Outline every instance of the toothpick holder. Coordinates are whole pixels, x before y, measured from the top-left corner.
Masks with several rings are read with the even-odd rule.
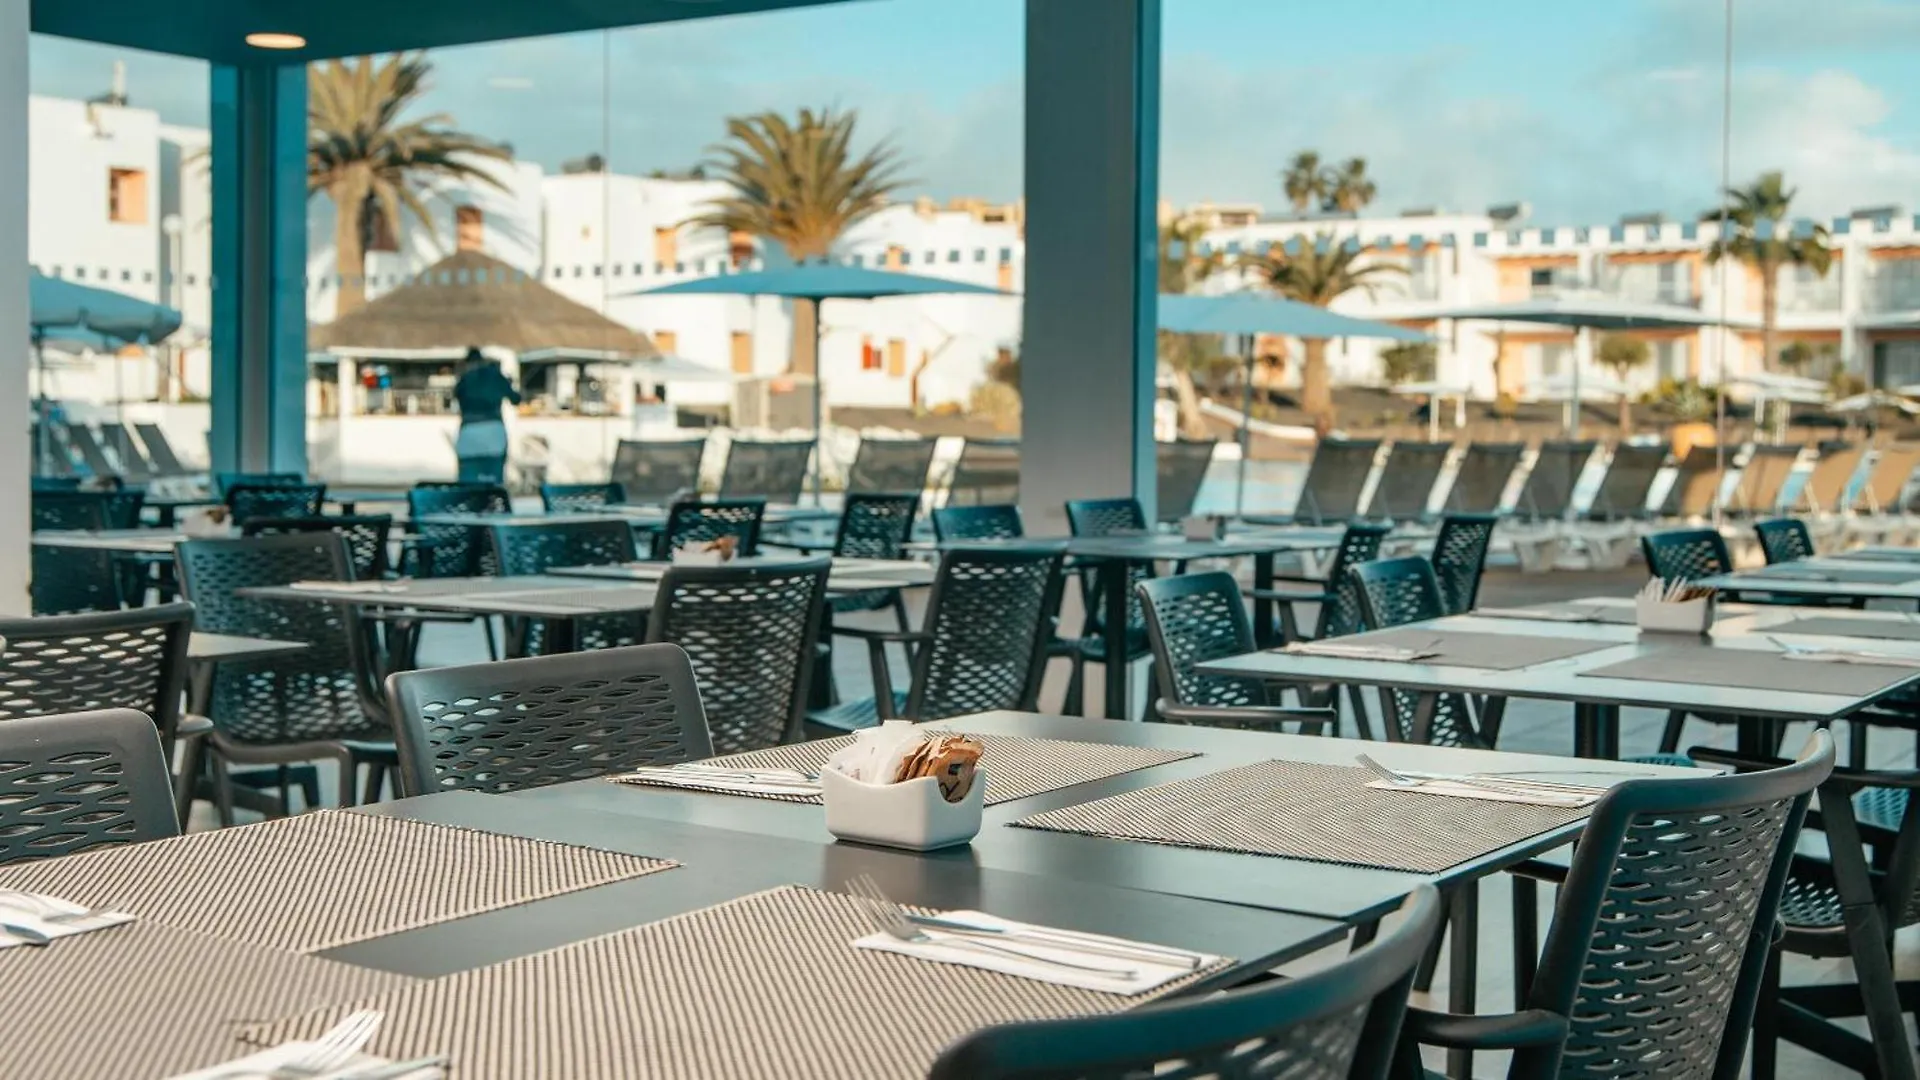
[[[1697,599],[1681,602],[1664,602],[1644,596],[1636,598],[1636,623],[1641,632],[1707,634],[1715,620],[1715,596],[1710,594]]]
[[[923,777],[892,784],[868,784],[830,767],[821,770],[821,791],[827,830],[839,839],[915,851],[924,851],[967,843],[980,831],[986,784],[986,770],[977,768],[967,794],[957,803],[949,803],[942,794],[936,777]]]

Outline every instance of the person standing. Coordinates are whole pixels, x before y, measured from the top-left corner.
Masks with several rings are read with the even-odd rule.
[[[453,392],[462,419],[454,447],[459,464],[459,478],[461,482],[503,484],[508,450],[507,432],[502,416],[505,404],[519,405],[522,397],[496,360],[485,356],[476,346],[468,350]]]

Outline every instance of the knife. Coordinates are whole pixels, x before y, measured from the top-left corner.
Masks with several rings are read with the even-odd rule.
[[[1202,965],[1201,958],[1190,953],[1145,945],[1125,945],[1096,940],[1074,932],[1027,926],[1007,928],[984,926],[967,922],[907,913],[908,920],[917,925],[953,934],[1005,938],[1094,955],[1196,969]]]
[[[445,1055],[411,1059],[404,1061],[372,1065],[356,1070],[336,1075],[332,1080],[397,1080],[419,1070],[430,1068],[444,1068],[451,1060]]]

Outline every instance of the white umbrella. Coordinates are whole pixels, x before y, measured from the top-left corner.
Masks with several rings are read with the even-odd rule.
[[[1862,413],[1884,408],[1896,409],[1908,415],[1920,415],[1920,406],[1898,394],[1879,389],[1875,389],[1864,393],[1853,395],[1833,401],[1827,405],[1830,411]]]

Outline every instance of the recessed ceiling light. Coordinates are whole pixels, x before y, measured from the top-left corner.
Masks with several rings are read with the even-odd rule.
[[[307,44],[307,39],[297,34],[273,32],[257,32],[247,34],[244,41],[251,46],[265,49],[288,50],[304,48]]]

